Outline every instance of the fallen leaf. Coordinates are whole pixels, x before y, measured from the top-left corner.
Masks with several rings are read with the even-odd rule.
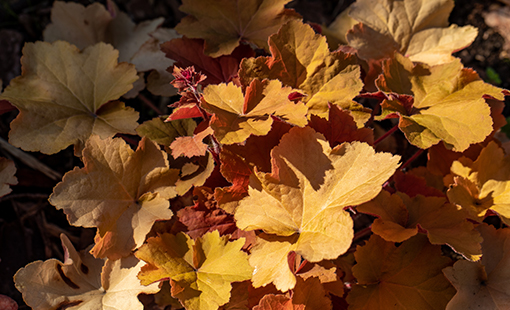
[[[472,262],[460,260],[456,262],[453,266],[443,269],[443,273],[456,289],[457,293],[453,297],[446,307],[446,310],[505,309],[510,306],[510,287],[507,282],[510,277],[510,255],[508,254],[510,249],[510,229],[506,228],[497,230],[493,227],[482,223],[478,228],[483,238],[482,247],[483,256],[480,262]]]
[[[471,26],[460,27],[456,25],[448,26],[448,17],[454,6],[454,0],[432,0],[424,1],[406,0],[402,1],[388,0],[357,0],[350,8],[349,15],[362,23],[355,25],[347,34],[349,45],[357,49],[360,56],[367,60],[373,60],[392,57],[395,51],[405,55],[415,62],[422,62],[432,65],[447,63],[455,59],[451,54],[470,45],[477,35],[477,29]]]
[[[206,234],[196,240],[192,240],[188,235],[181,233],[176,235],[164,234],[147,240],[147,243],[138,250],[135,255],[147,263],[142,269],[138,276],[142,284],[146,285],[170,278],[172,287],[172,296],[178,298],[186,309],[195,310],[215,310],[220,306],[227,303],[230,298],[231,282],[250,280],[252,269],[247,262],[247,254],[241,251],[244,242],[243,238],[229,243],[228,236],[220,236],[217,230]]]
[[[357,263],[353,268],[353,272],[358,281],[347,296],[347,300],[350,309],[356,310],[361,309],[393,309],[397,310],[412,309],[420,310],[431,309],[444,309],[446,305],[454,294],[454,289],[440,271],[451,264],[450,259],[441,255],[440,247],[429,244],[427,238],[423,236],[416,236],[396,247],[394,243],[385,241],[377,235],[373,235],[364,246],[358,246],[355,253]]]
[[[134,66],[126,63],[117,63],[118,52],[114,50],[112,46],[102,43],[86,48],[82,53],[75,47],[64,41],[58,41],[52,44],[44,42],[28,43],[23,50],[22,65],[23,71],[22,75],[12,80],[0,97],[10,102],[20,110],[20,114],[11,123],[11,130],[9,134],[9,143],[28,151],[39,151],[46,154],[53,154],[73,144],[80,150],[87,139],[92,135],[98,135],[102,138],[110,137],[117,133],[125,133],[134,134],[137,126],[138,113],[123,103],[115,100],[132,88],[132,84],[137,78]]]
[[[86,251],[78,253],[66,236],[62,234],[61,239],[65,254],[64,263],[54,259],[33,262],[22,268],[15,274],[14,279],[16,287],[22,294],[25,302],[34,309],[43,310],[66,309],[71,307],[78,310],[97,309],[113,309],[117,310],[128,309],[142,310],[144,305],[138,301],[137,294],[142,293],[152,294],[159,291],[158,283],[147,286],[141,285],[136,276],[144,263],[133,256],[126,257],[116,261],[96,259]]]
[[[135,153],[121,138],[102,140],[95,135],[89,139],[83,152],[84,169],[77,167],[65,175],[62,182],[58,183],[48,201],[58,209],[63,209],[70,223],[75,226],[90,227],[98,227],[95,239],[96,243],[91,252],[95,257],[115,259],[127,256],[136,248],[141,246],[155,221],[172,218],[172,212],[169,208],[168,199],[177,196],[176,183],[179,171],[175,169],[169,169],[167,155],[154,143],[143,137]]]
[[[241,41],[248,41],[262,48],[267,48],[267,38],[274,33],[287,21],[297,19],[301,16],[292,10],[283,8],[291,0],[279,0],[275,1],[261,0],[254,1],[240,0],[225,0],[212,2],[205,0],[184,0],[179,9],[189,15],[181,20],[175,29],[183,35],[189,38],[199,38],[205,40],[205,53],[212,57],[231,54]]]
[[[253,276],[253,286],[258,287],[273,282],[279,290],[286,291],[294,287],[296,281],[287,263],[287,254],[293,250],[308,261],[317,262],[326,259],[335,259],[349,248],[353,236],[352,219],[343,208],[358,205],[371,199],[379,193],[382,185],[394,172],[398,165],[399,157],[384,153],[375,153],[372,147],[361,142],[345,143],[332,150],[322,136],[309,127],[301,128],[296,127],[283,136],[279,145],[272,150],[272,173],[258,172],[251,177],[248,192],[249,196],[241,200],[235,212],[235,217],[238,227],[244,230],[261,230],[270,235],[264,239],[259,238],[250,255],[250,263],[256,270]]]

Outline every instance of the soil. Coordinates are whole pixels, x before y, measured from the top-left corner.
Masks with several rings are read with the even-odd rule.
[[[92,243],[95,230],[73,227],[69,225],[63,213],[49,204],[47,199],[60,178],[52,178],[27,165],[0,145],[0,156],[14,160],[18,169],[16,175],[20,183],[13,187],[13,193],[0,198],[0,294],[9,296],[19,304],[19,309],[30,309],[24,303],[20,293],[15,289],[12,278],[16,271],[30,262],[52,258],[63,259],[59,236],[64,231],[79,250]],[[475,69],[483,79],[504,88],[510,89],[510,59],[504,48],[505,40],[496,30],[486,25],[484,15],[496,6],[505,6],[505,1],[459,0],[450,17],[450,22],[460,25],[473,25],[479,29],[478,36],[472,45],[456,54],[466,66]],[[21,49],[24,43],[42,40],[42,31],[50,21],[50,12],[53,1],[2,0],[0,11],[0,78],[5,88],[10,80],[20,74],[20,63]],[[122,10],[127,12],[137,22],[162,16],[166,17],[164,27],[174,27],[184,15],[178,8],[180,4],[178,0],[121,0],[116,2]],[[353,1],[345,0],[332,1],[296,0],[288,5],[304,16],[304,20],[322,24],[328,24]],[[54,155],[30,153],[38,162],[47,166],[55,173],[61,176],[75,166],[80,166],[81,162],[73,156],[73,149],[69,148]],[[0,115],[0,138],[8,141],[9,123],[18,113],[13,111]],[[141,103],[135,100],[127,102],[142,113],[142,118],[147,119],[151,117]],[[87,5],[94,1],[78,0],[77,2]],[[510,115],[510,106],[507,100],[506,116]]]

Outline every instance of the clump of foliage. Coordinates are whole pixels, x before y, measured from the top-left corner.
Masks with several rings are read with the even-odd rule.
[[[68,171],[49,197],[50,203],[66,214],[71,225],[98,228],[93,245],[81,252],[76,251],[67,236],[61,235],[66,260],[36,261],[19,270],[13,279],[28,305],[35,309],[143,309],[137,297],[139,293],[152,294],[158,306],[196,310],[233,309],[501,309],[510,303],[510,228],[510,161],[507,144],[495,135],[506,122],[501,113],[506,90],[484,83],[473,69],[466,68],[451,53],[470,45],[478,32],[472,26],[447,25],[454,0],[358,0],[328,28],[320,35],[295,12],[283,7],[289,0],[184,0],[181,10],[189,14],[174,30],[159,28],[162,19],[136,25],[110,3],[108,9],[96,3],[86,7],[72,3],[54,2],[51,25],[45,30],[45,42],[28,43],[23,50],[22,75],[12,80],[0,97],[17,108],[20,114],[11,124],[9,143],[25,150],[52,154],[72,145],[85,166]],[[156,95],[179,94],[180,100],[172,104],[172,113],[138,124],[138,113],[118,99],[123,95],[134,96],[145,87]],[[399,129],[417,154],[397,154],[398,147],[379,151],[383,142]],[[14,164],[0,160],[1,196],[16,182]],[[135,151],[118,133],[140,136]],[[394,127],[374,140],[381,122],[394,122]],[[428,159],[416,165],[413,161],[427,150]],[[496,226],[487,224],[487,218],[498,218]]]

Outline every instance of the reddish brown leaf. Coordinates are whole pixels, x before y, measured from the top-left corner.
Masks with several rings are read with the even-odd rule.
[[[216,58],[209,57],[204,54],[204,41],[199,39],[191,39],[184,37],[165,42],[161,46],[162,51],[165,52],[167,57],[177,61],[176,66],[185,67],[194,66],[196,71],[206,75],[207,77],[201,84],[204,86],[210,84],[217,84],[231,81],[233,77],[237,76],[237,72],[239,68],[239,64],[242,58],[254,57],[254,52],[248,45],[241,45],[234,50],[231,55],[227,55]]]

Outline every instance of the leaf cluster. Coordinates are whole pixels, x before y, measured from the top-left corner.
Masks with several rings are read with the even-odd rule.
[[[0,95],[20,111],[12,122],[8,142],[24,150],[53,154],[71,145],[84,165],[66,173],[49,198],[49,203],[65,213],[71,226],[97,228],[93,245],[78,253],[65,235],[60,236],[66,256],[63,262],[54,259],[32,262],[17,272],[13,281],[28,305],[36,309],[143,309],[138,293],[150,294],[157,306],[198,310],[233,309],[502,309],[510,305],[510,227],[510,146],[498,131],[504,124],[501,101],[510,92],[483,82],[474,70],[465,67],[452,53],[471,44],[477,29],[447,24],[454,0],[358,0],[329,27],[310,27],[295,11],[284,8],[289,0],[184,0],[180,9],[188,14],[174,30],[161,28],[162,19],[135,24],[110,1],[107,8],[97,3],[85,7],[74,3],[54,2],[51,24],[44,30],[45,42],[28,43],[23,49],[22,72]],[[139,124],[137,111],[121,102],[145,88],[157,96],[178,95],[170,113]],[[14,163],[0,158],[0,195],[7,195],[16,183]],[[384,143],[401,131],[402,148]]]

